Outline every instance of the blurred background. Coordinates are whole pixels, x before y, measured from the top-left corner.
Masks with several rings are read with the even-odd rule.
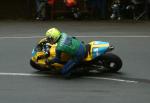
[[[39,20],[68,20],[70,19],[83,20],[124,20],[128,19],[133,20],[149,20],[150,18],[150,0],[8,0],[1,0],[0,7],[0,18],[1,20],[6,19],[20,19]]]

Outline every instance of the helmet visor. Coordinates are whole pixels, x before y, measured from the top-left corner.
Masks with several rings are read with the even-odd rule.
[[[47,40],[50,44],[54,44],[55,42],[55,41],[52,37],[48,37],[46,38]]]

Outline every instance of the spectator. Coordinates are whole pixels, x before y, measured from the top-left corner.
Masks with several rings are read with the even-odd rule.
[[[107,8],[107,0],[88,0],[86,1],[88,9],[91,11],[95,18],[96,17],[97,17],[101,19],[105,19],[106,18]]]
[[[107,6],[108,0],[97,0],[97,3],[99,3],[100,17],[102,19],[106,19],[107,13]]]
[[[146,0],[145,3],[145,7],[146,15],[146,19],[149,19],[150,15],[150,0]]]
[[[133,2],[131,1],[133,0],[114,0],[112,3],[112,8],[111,6],[112,10],[112,13],[110,17],[111,19],[115,19],[119,20],[126,17],[129,18],[133,18],[135,14],[134,11],[135,13],[135,6]]]
[[[146,7],[145,2],[148,0],[131,0],[132,4],[133,2],[134,8],[134,19],[137,20],[138,20],[144,17],[146,12]]]
[[[114,0],[112,4],[112,8],[111,6],[112,10],[112,13],[110,17],[112,19],[116,19],[120,20],[121,19],[121,15],[120,12],[121,14],[120,10],[121,12],[121,7],[120,0]]]
[[[36,20],[45,20],[46,16],[46,6],[48,1],[46,0],[35,0],[36,4]]]

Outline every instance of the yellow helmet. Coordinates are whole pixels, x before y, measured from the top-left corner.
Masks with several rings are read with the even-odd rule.
[[[61,32],[56,28],[52,28],[48,30],[47,29],[46,36],[46,37],[56,43],[60,36],[61,36]]]

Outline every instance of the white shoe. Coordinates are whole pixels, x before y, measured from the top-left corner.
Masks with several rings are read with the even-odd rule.
[[[114,19],[116,17],[115,14],[113,14],[109,17],[112,19]]]
[[[119,20],[121,20],[121,17],[116,18]]]

